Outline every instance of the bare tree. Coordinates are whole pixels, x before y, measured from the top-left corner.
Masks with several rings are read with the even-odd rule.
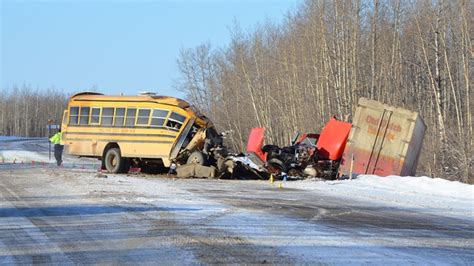
[[[417,111],[425,118],[428,130],[419,168],[420,173],[474,183],[474,170],[472,108],[472,62],[474,54],[471,38],[474,30],[472,1],[464,0],[447,1],[361,0],[343,1],[305,0],[298,9],[288,14],[281,25],[265,24],[254,31],[246,33],[237,28],[232,33],[232,40],[228,48],[215,50],[205,49],[205,60],[198,60],[202,46],[183,54],[178,62],[183,76],[179,86],[188,94],[188,99],[196,105],[206,106],[214,122],[224,130],[231,129],[236,133],[228,140],[235,149],[245,148],[246,137],[251,127],[262,126],[267,129],[267,142],[286,145],[294,131],[319,131],[329,117],[335,114],[341,118],[350,118],[359,97],[369,97]]]

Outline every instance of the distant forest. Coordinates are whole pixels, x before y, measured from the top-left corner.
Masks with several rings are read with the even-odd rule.
[[[33,89],[27,86],[15,87],[11,89],[0,89],[0,135],[11,136],[34,137],[44,137],[48,136],[48,128],[47,130],[48,121],[51,120],[53,124],[61,124],[61,120],[64,109],[66,108],[69,95],[57,89]]]
[[[473,95],[472,91],[473,75],[473,50],[474,26],[473,1],[424,0],[418,1],[382,0],[364,1],[359,0],[319,1],[306,1],[302,2],[296,11],[289,13],[281,24],[265,23],[249,33],[235,26],[231,33],[232,37],[227,47],[214,49],[207,43],[191,49],[183,50],[178,61],[182,77],[178,88],[186,93],[187,98],[211,118],[220,130],[234,130],[228,141],[237,151],[245,148],[246,138],[252,127],[261,126],[266,127],[266,143],[289,144],[290,136],[296,131],[317,133],[332,115],[349,121],[359,98],[366,97],[419,112],[428,126],[418,170],[421,174],[474,183]]]

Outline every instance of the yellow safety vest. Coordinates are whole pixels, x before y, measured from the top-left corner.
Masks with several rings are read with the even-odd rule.
[[[50,142],[54,144],[60,144],[61,139],[62,135],[62,134],[63,133],[59,132],[57,133],[52,137],[50,138]]]

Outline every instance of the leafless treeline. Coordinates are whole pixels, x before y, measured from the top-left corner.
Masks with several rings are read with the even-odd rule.
[[[473,2],[468,0],[408,1],[393,0],[313,1],[307,0],[279,26],[268,23],[249,33],[243,32],[237,27],[232,31],[232,39],[227,48],[212,50],[209,44],[204,44],[193,49],[183,50],[178,62],[183,78],[178,86],[187,94],[188,99],[208,114],[221,130],[231,130],[235,132],[230,139],[234,148],[239,150],[245,147],[246,138],[251,127],[262,126],[267,127],[267,143],[287,144],[291,135],[296,131],[318,131],[332,114],[349,121],[359,97],[367,97],[420,112],[428,126],[421,160],[418,170],[422,174],[473,182],[474,146],[472,113],[473,49],[472,39],[474,35]]]
[[[43,137],[48,135],[47,125],[49,120],[53,120],[53,124],[60,124],[63,111],[67,105],[68,95],[56,89],[40,90],[35,90],[25,86],[20,88],[16,87],[9,89],[0,89],[0,135],[12,136],[35,137]]]

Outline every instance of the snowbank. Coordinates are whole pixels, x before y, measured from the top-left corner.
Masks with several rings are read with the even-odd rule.
[[[419,177],[407,177],[393,176],[383,177],[371,175],[360,175],[356,179],[350,180],[322,181],[307,180],[291,182],[284,182],[283,187],[307,190],[311,190],[321,194],[330,195],[348,200],[349,201],[354,199],[367,202],[371,205],[388,205],[409,208],[422,212],[461,217],[468,218],[474,220],[474,186],[455,181],[451,181],[439,178]]]
[[[366,184],[375,187],[401,191],[409,193],[416,193],[437,196],[449,197],[461,199],[472,200],[474,195],[474,186],[456,181],[451,181],[439,178],[432,178],[424,176],[420,177],[408,177],[394,176],[382,177],[371,175],[363,175],[365,176],[360,176],[354,181],[362,184]]]
[[[44,155],[37,152],[24,151],[16,150],[6,150],[4,151],[0,151],[0,158],[4,158],[6,161],[10,162],[14,160],[18,161],[16,162],[23,161],[28,162],[32,161],[41,162],[45,162],[49,161],[49,157],[48,155]]]
[[[287,182],[287,186],[289,187],[301,189],[318,189],[338,185],[338,187],[361,188],[366,189],[367,193],[373,192],[373,190],[381,191],[382,190],[390,191],[405,194],[421,194],[435,196],[447,197],[466,200],[474,200],[474,186],[456,181],[451,181],[439,178],[430,178],[425,176],[421,177],[411,177],[391,176],[383,177],[372,175],[361,175],[352,180],[342,180],[317,182],[310,180],[291,182]]]
[[[16,140],[21,139],[20,137],[12,136],[0,136],[0,141],[12,141]]]
[[[49,142],[47,138],[29,138],[10,136],[0,136],[0,162],[11,163],[15,161],[18,163],[22,161],[26,163],[29,163],[33,161],[38,162],[53,162],[55,161],[53,153],[53,145],[51,145],[51,160],[49,153]],[[66,153],[63,153],[63,161],[66,163],[98,163],[97,159],[85,158],[80,158],[76,156],[71,156]]]

